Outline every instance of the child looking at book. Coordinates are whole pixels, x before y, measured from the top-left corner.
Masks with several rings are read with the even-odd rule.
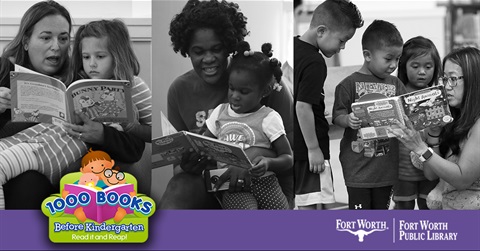
[[[240,145],[245,149],[252,147],[260,147],[274,150],[277,157],[270,158],[263,156],[257,156],[252,162],[254,166],[249,170],[243,169],[251,175],[251,187],[244,187],[243,191],[226,191],[222,193],[222,203],[224,209],[289,209],[287,200],[281,189],[277,179],[273,171],[285,171],[291,168],[293,163],[292,153],[280,115],[272,109],[261,104],[260,101],[269,94],[279,84],[282,74],[279,61],[272,57],[271,44],[264,44],[261,52],[251,51],[249,43],[242,41],[238,45],[229,68],[229,81],[228,97],[229,103],[221,104],[215,108],[210,116],[206,121],[207,131],[203,134]],[[230,180],[231,183],[239,183],[248,186],[250,181],[242,179]],[[227,176],[222,174],[215,186],[218,187],[224,182]],[[228,166],[228,168],[240,168],[233,166]]]
[[[325,102],[324,83],[327,76],[327,68],[324,57],[331,57],[346,47],[346,42],[354,36],[356,29],[362,27],[364,22],[358,9],[353,3],[345,0],[328,0],[321,3],[315,10],[308,30],[301,36],[294,38],[294,99],[295,103],[294,118],[295,192],[295,201],[298,209],[312,210],[323,204],[335,203],[332,171],[329,163],[330,157],[329,134],[329,124],[325,116]]]
[[[351,106],[360,99],[377,99],[381,97],[391,97],[400,95],[405,93],[405,86],[397,77],[390,75],[397,67],[399,59],[402,54],[403,41],[399,32],[393,24],[382,20],[375,20],[365,31],[362,38],[362,45],[364,60],[363,65],[359,71],[355,72],[340,82],[335,89],[335,96],[332,119],[334,124],[346,128],[340,143],[340,159],[349,199],[349,209],[388,209],[392,187],[398,180],[398,141],[394,139],[371,140],[363,141],[359,135],[359,131],[362,121],[353,114]]]
[[[98,150],[94,151],[90,148],[89,152],[83,156],[81,164],[80,172],[85,174],[92,173],[98,176],[99,180],[97,184],[100,188],[106,188],[107,184],[104,181],[104,171],[107,169],[112,169],[116,162],[112,159],[108,153]]]
[[[80,171],[82,174],[81,179],[73,184],[80,184],[82,178],[84,174],[85,175],[93,174],[98,178],[94,185],[100,189],[103,189],[113,185],[125,183],[125,175],[117,170],[113,170],[115,163],[108,153],[101,151],[93,151],[91,148],[88,153],[83,157],[81,163]],[[85,212],[83,211],[83,207],[79,207],[75,209],[73,215],[81,222],[85,222],[86,218]],[[118,223],[126,214],[125,209],[119,207],[114,217],[114,221]],[[62,193],[62,197],[65,198],[69,193],[69,191],[63,188]]]
[[[105,20],[93,21],[79,27],[75,36],[75,42],[73,47],[71,67],[72,67],[72,73],[66,81],[67,85],[79,79],[106,79],[129,80],[132,84],[132,100],[136,108],[135,110],[139,123],[122,124],[121,127],[116,127],[117,129],[132,133],[146,142],[151,142],[152,107],[151,100],[151,91],[146,83],[138,76],[140,69],[139,63],[131,45],[130,37],[126,25],[120,20],[115,19],[111,20]],[[114,101],[107,92],[102,95],[102,101],[99,105],[103,111],[110,113],[115,113]],[[75,129],[74,125],[66,124],[67,130],[70,128]]]
[[[195,0],[188,0],[181,11],[174,16],[170,24],[169,34],[174,52],[190,59],[192,67],[187,71],[179,75],[172,83],[169,88],[167,97],[168,119],[177,131],[187,131],[202,134],[206,129],[205,122],[215,107],[227,101],[228,87],[228,74],[227,70],[231,55],[235,50],[237,43],[243,40],[248,33],[246,13],[241,11],[241,7],[236,2],[212,0],[207,1]],[[164,209],[220,209],[220,205],[212,193],[208,193],[202,176],[190,171],[192,168],[204,169],[209,160],[199,155],[192,155],[190,161],[174,167],[174,176],[170,179],[157,208]],[[281,83],[284,88],[279,88],[264,99],[262,103],[278,112],[282,117],[290,144],[293,140],[293,127],[292,110],[293,98],[287,86]],[[294,207],[293,180],[293,169],[282,173],[276,173],[282,188],[292,208]],[[231,173],[233,179],[243,174]]]
[[[69,76],[66,83],[70,83],[82,77],[126,79],[132,82],[133,101],[136,107],[140,123],[122,125],[115,128],[132,134],[146,142],[151,142],[151,91],[142,79],[134,76],[139,73],[139,63],[131,47],[128,31],[125,25],[119,20],[108,21],[103,20],[89,23],[80,27],[77,33],[72,58],[72,68],[74,73]],[[46,175],[52,183],[56,183],[68,166],[78,160],[87,153],[87,143],[99,141],[95,134],[85,132],[84,125],[76,125],[65,123],[63,129],[58,126],[40,123],[29,130],[21,132],[11,137],[0,139],[0,185],[4,184],[9,180],[28,170],[36,170]],[[0,186],[0,209],[4,208],[3,190]],[[84,54],[81,46],[86,46]],[[107,41],[114,41],[118,44],[114,44]]]
[[[431,86],[435,84],[440,76],[441,71],[441,60],[436,47],[430,39],[418,36],[407,41],[403,47],[403,51],[399,61],[398,73],[398,77],[405,85],[407,93],[423,89]],[[393,200],[395,203],[395,209],[415,209],[415,202],[419,209],[428,209],[426,202],[427,195],[436,185],[439,180],[431,181],[426,178],[422,170],[416,168],[413,164],[410,156],[410,152],[403,144],[399,144],[399,171],[398,175],[399,181],[394,187]]]

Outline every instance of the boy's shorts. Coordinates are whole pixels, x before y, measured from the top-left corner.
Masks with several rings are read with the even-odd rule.
[[[409,181],[399,180],[398,182],[394,187],[393,197],[393,201],[411,201],[419,198],[426,199],[429,192],[438,184],[438,180],[433,181],[427,180],[415,181]]]
[[[326,165],[325,169],[322,173],[318,174],[313,173],[309,171],[309,160],[296,160],[294,164],[295,176],[295,206],[304,206],[318,204],[324,204],[335,203],[332,171],[330,165]]]

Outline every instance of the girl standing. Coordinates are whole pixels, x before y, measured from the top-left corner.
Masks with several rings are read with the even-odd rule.
[[[441,60],[436,47],[431,40],[420,36],[409,39],[404,45],[402,54],[399,61],[398,76],[406,86],[407,93],[423,89],[431,86],[436,83],[441,71]],[[425,178],[423,171],[413,166],[410,156],[410,151],[403,144],[399,144],[399,182],[394,186],[393,197],[395,204],[395,209],[414,209],[416,202],[419,209],[428,209],[426,202],[427,195],[436,185],[438,180],[431,181]]]

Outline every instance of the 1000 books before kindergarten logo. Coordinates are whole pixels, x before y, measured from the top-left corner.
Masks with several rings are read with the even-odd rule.
[[[52,242],[60,243],[144,243],[148,238],[148,218],[155,212],[155,204],[152,199],[142,194],[136,194],[137,181],[131,174],[123,173],[119,176],[118,171],[112,170],[111,176],[123,177],[124,183],[108,186],[102,188],[91,182],[82,181],[87,175],[77,172],[68,174],[62,178],[60,184],[62,194],[54,194],[43,201],[42,206],[42,212],[49,217],[49,237]]]

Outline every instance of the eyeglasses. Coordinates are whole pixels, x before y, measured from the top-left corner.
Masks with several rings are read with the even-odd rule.
[[[463,76],[458,76],[460,77],[440,77],[438,80],[439,84],[446,85],[447,83],[452,87],[456,87],[457,85],[457,81],[464,78]]]
[[[113,176],[114,172],[110,169],[105,169],[104,174],[106,178],[109,178]],[[115,175],[117,180],[121,181],[122,180],[125,178],[125,174],[122,172],[117,172]]]

